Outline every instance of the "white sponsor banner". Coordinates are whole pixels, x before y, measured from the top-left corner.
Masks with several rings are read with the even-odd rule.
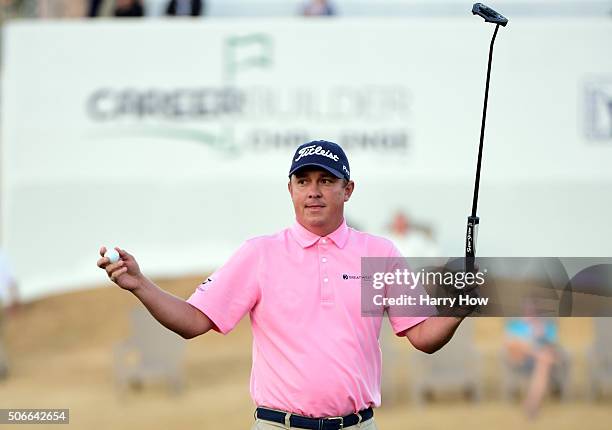
[[[246,238],[279,230],[294,221],[286,184],[291,155],[298,144],[315,139],[335,140],[346,149],[357,188],[346,212],[350,220],[367,231],[382,232],[397,207],[432,226],[443,254],[462,254],[466,217],[470,210],[489,43],[494,27],[472,17],[464,19],[218,20],[192,21],[11,23],[5,30],[2,135],[2,242],[14,263],[26,299],[105,280],[94,264],[100,244],[118,244],[133,252],[148,275],[170,275],[214,269]],[[612,150],[611,107],[612,56],[608,55],[612,26],[608,20],[581,20],[516,20],[499,32],[494,55],[479,208],[482,217],[477,254],[498,256],[529,255],[611,255],[612,228],[609,224]]]

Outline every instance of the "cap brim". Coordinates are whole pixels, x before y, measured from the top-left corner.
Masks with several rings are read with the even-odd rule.
[[[312,166],[320,167],[321,168],[327,171],[332,174],[336,177],[342,179],[343,179],[347,177],[341,173],[335,169],[334,169],[322,164],[309,162],[309,163],[302,164],[298,166],[289,172],[289,177],[297,171],[305,167]]]

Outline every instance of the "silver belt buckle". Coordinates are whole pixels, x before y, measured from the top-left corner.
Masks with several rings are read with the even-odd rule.
[[[340,420],[340,429],[342,429],[344,428],[344,424],[343,417],[329,417],[325,419],[328,420]]]

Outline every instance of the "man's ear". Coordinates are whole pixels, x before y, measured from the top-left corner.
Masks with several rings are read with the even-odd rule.
[[[345,189],[344,202],[350,201],[349,200],[354,190],[355,185],[354,182],[355,181],[350,180],[345,187]]]
[[[291,179],[289,179],[288,184],[288,190],[290,194],[291,196],[292,194],[292,188]]]

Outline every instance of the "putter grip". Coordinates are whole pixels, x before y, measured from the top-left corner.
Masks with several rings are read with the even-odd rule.
[[[469,216],[467,222],[465,256],[466,254],[465,269],[466,272],[473,272],[474,270],[475,251],[478,229],[479,221],[479,217],[475,216]]]
[[[474,15],[478,15],[485,19],[486,22],[491,22],[505,27],[509,20],[494,10],[485,5],[481,3],[475,3],[472,8],[472,12]]]

